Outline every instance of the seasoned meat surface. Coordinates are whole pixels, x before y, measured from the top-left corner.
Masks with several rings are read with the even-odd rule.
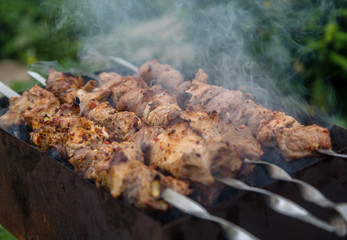
[[[314,151],[319,148],[326,149],[331,149],[331,143],[330,134],[327,129],[320,127],[315,124],[308,126],[301,126],[294,128],[290,128],[284,129],[282,133],[279,136],[277,141],[283,156],[289,159],[303,158],[304,157],[311,156]]]
[[[189,121],[190,127],[199,132],[207,141],[212,142],[220,142],[224,144],[231,149],[233,148],[243,159],[245,158],[253,160],[260,161],[261,156],[263,155],[263,151],[261,150],[261,146],[253,136],[249,128],[244,125],[239,126],[235,126],[231,123],[226,123],[222,121],[216,113],[207,113],[203,111],[195,110],[193,111],[186,111],[182,113],[181,118]],[[246,165],[242,172],[242,173],[246,175],[252,172],[254,165]]]
[[[189,121],[183,120],[177,120],[169,125],[164,131],[157,135],[152,143],[149,156],[149,163],[164,170],[169,172],[178,178],[186,179],[206,185],[213,184],[213,174],[225,176],[234,176],[238,175],[242,168],[242,161],[239,154],[233,146],[223,142],[217,141],[212,138],[205,138],[190,125]]]
[[[134,112],[137,116],[144,119],[146,123],[152,126],[162,126],[164,127],[179,116],[181,109],[178,105],[177,100],[175,95],[165,90],[161,86],[157,85],[152,87],[147,87],[147,85],[141,78],[128,76],[121,78],[116,74],[108,73],[102,73],[100,76],[104,83],[112,89],[112,96],[111,98],[112,104],[117,110]]]
[[[120,141],[128,140],[131,137],[142,127],[142,120],[138,117],[132,112],[123,111],[119,111],[111,106],[106,100],[110,94],[110,90],[100,89],[95,89],[89,93],[84,90],[79,90],[77,94],[80,100],[81,111],[82,115],[88,119],[93,121],[97,124],[104,126],[109,134],[111,140]]]
[[[33,121],[38,119],[45,115],[50,116],[54,115],[55,111],[60,105],[59,100],[50,92],[36,85],[28,91],[24,92],[21,96],[11,97],[9,100],[9,109],[0,119],[0,126],[6,129],[12,125],[25,124],[31,127]]]
[[[254,136],[263,146],[270,147],[278,146],[283,153],[283,156],[289,161],[301,157],[313,155],[317,148],[331,149],[331,143],[328,131],[321,131],[320,129],[302,125],[292,117],[286,115],[285,113],[264,108],[253,100],[251,95],[241,90],[230,90],[205,83],[206,76],[199,70],[195,77],[192,81],[179,88],[184,90],[184,94],[187,94],[186,103],[187,107],[197,105],[206,112],[211,112],[215,111],[224,122],[230,122],[235,126],[248,126]],[[300,143],[296,140],[297,147],[291,147],[290,152],[283,142],[289,132],[300,132],[302,138],[311,136],[313,132],[320,138],[313,141],[307,141],[303,139]],[[311,151],[303,150],[304,149],[311,149]],[[306,146],[301,146],[305,142]]]
[[[207,185],[212,184],[214,180],[211,171],[211,162],[207,151],[205,142],[203,138],[194,132],[186,121],[180,121],[175,124],[165,129],[165,131],[157,136],[150,152],[150,164],[173,174],[175,177],[200,182]]]
[[[122,194],[128,202],[140,208],[144,208],[150,206],[156,209],[165,210],[170,206],[167,203],[160,199],[160,193],[163,188],[169,187],[182,194],[189,194],[191,193],[186,182],[180,181],[170,177],[166,177],[154,169],[150,168],[128,155],[123,149],[122,143],[115,145],[112,142],[114,154],[110,153],[110,147],[107,148],[106,153],[109,158],[105,158],[96,165],[96,171],[100,178],[100,182],[102,186],[106,186],[114,197],[118,197]],[[130,143],[126,143],[135,149],[136,145]]]
[[[47,151],[50,149],[56,149],[62,158],[67,158],[72,157],[75,151],[85,148],[97,149],[99,145],[109,137],[104,127],[96,125],[91,121],[77,115],[69,114],[64,114],[58,111],[57,114],[51,117],[45,117],[33,122],[32,124],[33,130],[30,134],[32,143],[38,146],[41,151]],[[65,107],[70,109],[70,106]]]
[[[82,88],[85,84],[84,80],[79,76],[75,77],[69,74],[65,74],[60,72],[55,71],[54,69],[50,69],[50,71],[48,79],[46,83],[46,89],[53,93],[56,97],[57,96],[61,103],[72,103],[75,99],[78,89]]]
[[[177,70],[171,66],[167,64],[161,64],[160,61],[156,60],[150,60],[141,65],[138,72],[138,75],[144,79],[147,83],[151,85],[156,84],[162,85],[165,89],[170,90],[176,90],[176,89],[184,80],[184,78],[182,74]]]
[[[160,199],[160,193],[162,189],[169,187],[182,194],[191,194],[188,183],[171,177],[166,177],[154,169],[150,168],[143,163],[143,152],[132,142],[108,142],[108,135],[103,127],[95,124],[91,121],[78,116],[78,111],[72,109],[77,106],[64,104],[64,109],[57,112],[55,116],[43,119],[33,123],[34,130],[31,134],[31,141],[42,150],[56,149],[62,158],[68,158],[70,162],[78,173],[82,174],[85,178],[93,180],[100,186],[109,189],[114,198],[121,196],[130,203],[140,208],[152,207],[159,210],[167,210],[169,206],[167,203]]]

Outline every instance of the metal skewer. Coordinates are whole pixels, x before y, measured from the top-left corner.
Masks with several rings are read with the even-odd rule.
[[[128,68],[134,71],[134,72],[138,72],[139,68],[131,63],[121,58],[116,57],[112,56],[109,56],[110,59],[119,64],[123,65],[123,66]],[[317,149],[316,151],[323,154],[331,156],[343,158],[347,158],[347,155],[345,154],[341,154],[337,153],[332,150],[322,149]]]
[[[346,158],[347,160],[347,156],[346,154],[342,154],[334,152],[333,150],[323,149],[317,149],[316,151],[323,154],[335,157],[344,158]]]
[[[39,74],[39,73],[31,71],[27,71],[27,74],[39,82],[43,85],[45,86],[46,84],[46,79]]]
[[[227,239],[242,240],[257,240],[257,238],[250,233],[234,224],[222,218],[212,215],[204,208],[199,204],[193,200],[168,188],[167,188],[162,191],[161,197],[167,202],[178,209],[186,213],[199,218],[215,222],[221,227]],[[15,96],[20,96],[20,95],[4,84],[0,80],[0,92],[4,94],[4,95],[8,97]],[[42,77],[45,80],[41,82],[45,83],[46,80]],[[32,76],[36,76],[35,74]]]
[[[338,214],[338,216],[334,216],[335,220],[338,220],[335,226],[339,235],[344,236],[347,232],[347,225],[346,227],[347,219],[347,203],[336,204],[328,199],[317,189],[311,185],[303,181],[297,179],[293,179],[290,175],[281,168],[275,165],[268,162],[262,161],[254,161],[246,159],[243,161],[247,164],[254,164],[263,166],[266,170],[269,176],[274,179],[293,183],[297,185],[303,198],[307,201],[314,203],[321,207],[334,209]]]
[[[267,201],[268,199],[269,206],[279,213],[301,220],[305,221],[325,230],[331,232],[335,232],[339,235],[346,233],[345,225],[338,224],[333,226],[317,218],[301,207],[288,199],[282,197],[278,195],[262,189],[248,186],[242,182],[235,179],[227,178],[218,178],[216,179],[230,186],[240,189],[260,193],[268,196]],[[175,206],[174,204],[171,205]]]
[[[257,238],[245,230],[234,224],[222,218],[209,214],[209,212],[199,204],[191,199],[180,194],[168,188],[167,188],[162,192],[161,196],[164,200],[177,208],[182,211],[193,216],[207,220],[213,221],[220,225],[228,239],[240,240],[253,239],[257,239]]]
[[[138,72],[139,68],[136,66],[125,60],[121,58],[110,56],[109,58],[115,62],[119,63],[119,64],[128,68],[134,71],[134,72]]]
[[[326,231],[331,232],[337,232],[336,228],[330,224],[324,221],[319,219],[311,214],[306,210],[290,200],[266,190],[250,186],[240,181],[233,178],[225,177],[216,177],[217,180],[229,186],[242,190],[254,192],[261,194],[266,198],[268,206],[272,208],[275,211],[279,213],[311,224]]]
[[[8,98],[16,96],[20,96],[19,94],[10,88],[2,82],[0,80],[0,83],[1,93]]]

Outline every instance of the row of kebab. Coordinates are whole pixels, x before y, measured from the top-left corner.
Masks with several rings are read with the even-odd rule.
[[[316,125],[304,126],[292,117],[282,112],[268,109],[255,102],[252,96],[243,90],[231,90],[207,83],[208,75],[200,68],[193,79],[186,81],[181,73],[170,65],[163,64],[156,60],[151,60],[144,63],[133,76],[122,76],[114,72],[104,72],[99,75],[100,81],[91,80],[86,83],[81,77],[62,73],[51,69],[45,89],[36,85],[21,95],[9,99],[9,109],[0,119],[0,126],[5,129],[15,125],[26,124],[31,130],[29,140],[42,151],[55,151],[72,165],[76,172],[93,181],[98,186],[109,190],[112,196],[119,198],[142,209],[151,208],[166,211],[170,205],[159,197],[162,189],[169,188],[183,195],[189,195],[198,192],[198,200],[204,204],[211,204],[225,186],[214,179],[217,177],[237,177],[250,175],[255,165],[244,164],[245,159],[260,161],[263,154],[262,147],[278,148],[285,160],[290,162],[296,159],[316,155],[318,149],[331,149],[331,140],[328,130]]]

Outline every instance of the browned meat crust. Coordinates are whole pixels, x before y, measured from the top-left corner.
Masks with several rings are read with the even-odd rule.
[[[31,122],[45,115],[50,116],[54,115],[55,111],[60,105],[59,100],[50,92],[36,85],[29,90],[23,93],[22,96],[14,97],[9,98],[9,109],[0,119],[0,126],[6,129],[12,125],[24,124],[24,123],[31,127]]]
[[[102,89],[96,89],[91,92],[87,92],[83,90],[79,90],[77,94],[78,94],[80,100],[81,112],[83,116],[92,121],[105,127],[110,136],[110,140],[118,141],[122,141],[127,140],[135,134],[142,126],[142,120],[133,113],[125,111],[121,112],[112,107],[106,100],[110,93],[110,91]]]
[[[150,60],[145,63],[139,68],[138,75],[144,79],[149,85],[156,84],[162,85],[165,89],[170,90],[176,90],[176,89],[184,80],[184,78],[182,74],[177,70],[171,66],[167,64],[161,64],[160,61],[156,60]]]
[[[151,145],[149,157],[149,163],[153,165],[169,172],[178,178],[186,179],[206,185],[213,184],[213,175],[236,177],[240,173],[243,164],[239,154],[233,146],[224,142],[216,140],[212,138],[205,138],[190,125],[189,121],[181,120],[177,120],[169,125],[167,128],[157,135]]]
[[[95,124],[91,121],[73,114],[74,110],[59,112],[53,117],[49,119],[43,119],[37,122],[33,123],[34,131],[30,134],[32,142],[41,149],[45,151],[52,148],[56,149],[63,158],[70,158],[69,162],[74,166],[75,170],[86,178],[94,180],[97,184],[110,190],[111,194],[115,197],[123,196],[129,203],[141,208],[152,207],[159,210],[166,210],[170,206],[160,199],[160,193],[163,188],[169,187],[183,194],[191,194],[188,183],[169,177],[163,175],[154,169],[152,169],[143,164],[143,158],[142,151],[137,147],[135,143],[127,142],[120,143],[107,141],[108,136],[104,128]],[[66,109],[72,109],[67,106]]]
[[[46,83],[46,89],[53,93],[56,97],[57,96],[61,103],[73,103],[73,100],[74,102],[76,96],[77,90],[84,86],[85,84],[84,80],[79,76],[73,77],[75,76],[65,74],[58,72],[53,69],[50,69],[50,71],[48,79]]]
[[[182,113],[181,118],[189,121],[190,127],[199,132],[207,141],[212,142],[220,142],[224,144],[230,149],[234,148],[234,151],[238,152],[242,159],[246,158],[249,159],[259,161],[263,153],[261,146],[252,135],[252,134],[249,128],[243,125],[237,127],[230,123],[226,123],[222,121],[217,114],[213,112],[209,114],[203,111],[196,110],[194,111],[186,111]],[[254,166],[250,165],[246,165],[242,172],[242,174],[246,175],[252,172]]]
[[[32,143],[38,146],[41,151],[47,151],[52,148],[56,149],[62,158],[70,158],[77,150],[85,148],[97,149],[99,145],[108,139],[108,135],[104,127],[96,125],[91,121],[76,115],[71,114],[64,111],[58,111],[55,116],[42,118],[37,121],[32,121],[33,130],[30,134]],[[69,109],[76,107],[73,105],[63,105],[63,107]]]
[[[117,109],[122,111],[124,110],[134,112],[139,117],[144,119],[146,123],[152,126],[162,126],[164,127],[173,120],[179,117],[181,109],[178,105],[175,95],[165,90],[159,85],[148,88],[146,83],[140,78],[127,76],[120,79],[119,75],[110,73],[102,73],[100,76],[101,81],[103,82],[112,89],[112,105]]]
[[[185,85],[184,92],[190,96],[186,103],[189,106],[199,105],[205,111],[209,112],[216,111],[225,122],[231,122],[236,126],[241,126],[245,125],[249,127],[256,139],[264,146],[271,147],[278,146],[286,160],[291,161],[295,159],[314,155],[317,148],[331,149],[331,143],[329,131],[316,125],[308,126],[303,126],[292,117],[285,115],[285,113],[264,108],[261,105],[254,102],[249,95],[239,90],[235,91],[216,86],[210,85],[197,80],[190,81],[189,86]],[[297,132],[301,132],[301,141],[295,141],[296,147],[293,147],[293,138],[289,138],[289,132]],[[310,138],[314,132],[317,137],[312,141],[307,141],[306,136]]]

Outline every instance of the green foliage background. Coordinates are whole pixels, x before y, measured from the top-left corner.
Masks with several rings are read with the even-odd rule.
[[[339,116],[337,124],[347,128],[347,102],[345,103],[345,92],[347,85],[347,4],[344,0],[327,1],[335,4],[334,13],[328,11],[323,13],[319,8],[314,8],[299,29],[293,29],[289,34],[295,43],[305,46],[298,51],[285,49],[282,53],[291,54],[292,60],[292,73],[296,76],[289,82],[279,81],[279,85],[285,93],[288,87],[302,89],[301,85],[306,86],[303,94],[308,102],[317,108],[312,108],[312,114],[318,111],[326,115],[333,114]],[[68,22],[70,16],[65,16],[68,20],[61,21],[61,11],[60,7],[61,1],[55,0],[44,1],[36,0],[1,0],[0,5],[0,59],[16,59],[28,65],[40,61],[48,61],[57,60],[63,67],[73,67],[78,66],[78,60],[77,53],[80,46],[79,37],[89,27],[88,18],[86,23],[76,26]],[[255,26],[248,29],[254,37],[252,52],[259,62],[270,63],[274,67],[278,56],[267,55],[267,49],[272,47],[266,44],[271,35],[279,31],[275,28],[263,28]],[[252,4],[245,1],[239,1],[240,4],[249,9],[259,20],[259,25],[263,26],[271,22],[275,22],[279,17],[271,6],[278,3],[266,0],[259,4]],[[291,7],[299,9],[308,2],[313,5],[322,1],[313,1],[286,0],[282,2],[291,2]],[[217,3],[213,1],[195,1],[196,8],[204,8]],[[157,7],[151,8],[159,11],[165,7],[163,3],[154,2]],[[83,3],[76,1],[77,7],[83,8]],[[59,22],[65,23],[60,27]],[[259,10],[259,6],[266,6]]]

